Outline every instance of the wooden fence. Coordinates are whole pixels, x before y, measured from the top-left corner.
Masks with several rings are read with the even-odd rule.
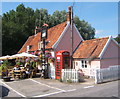
[[[62,69],[62,81],[67,82],[78,82],[79,80],[79,75],[77,70],[75,69]]]
[[[120,79],[120,66],[116,65],[118,66],[111,66],[108,68],[100,69],[96,70],[95,77],[95,82],[96,84],[109,81]]]

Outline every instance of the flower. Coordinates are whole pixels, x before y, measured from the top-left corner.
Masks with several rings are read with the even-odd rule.
[[[48,62],[54,62],[55,60],[55,58],[54,57],[50,57],[48,60],[50,61]]]

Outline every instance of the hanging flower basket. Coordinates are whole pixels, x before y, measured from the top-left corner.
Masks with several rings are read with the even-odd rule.
[[[49,62],[52,63],[55,61],[55,58],[51,57],[53,58],[49,58]]]

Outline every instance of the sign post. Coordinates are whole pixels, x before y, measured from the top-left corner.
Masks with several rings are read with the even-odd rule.
[[[47,74],[46,76],[47,72],[46,74],[47,70],[47,65],[46,67],[47,63],[46,65],[45,54],[45,41],[47,38],[47,26],[49,25],[45,24],[44,23],[41,33],[41,39],[43,43],[42,53],[43,51],[42,58],[42,67],[43,77],[46,78]]]

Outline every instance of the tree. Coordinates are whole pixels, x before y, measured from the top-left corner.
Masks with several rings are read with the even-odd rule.
[[[52,15],[48,14],[48,10],[46,9],[36,9],[35,11],[31,8],[27,7],[27,8],[22,4],[21,4],[17,6],[16,10],[11,10],[8,12],[3,14],[2,19],[2,53],[4,55],[10,54],[14,54],[18,52],[25,42],[29,36],[34,35],[34,32],[35,26],[39,26],[40,27],[45,23],[46,23],[50,26],[47,28],[50,28],[56,25],[66,21],[66,16],[67,12],[65,10],[61,11],[55,11]],[[84,21],[83,19],[82,21],[78,18],[80,17],[75,16],[74,19],[74,21],[77,27],[83,38],[84,39],[93,39],[95,34],[95,30],[89,23]]]
[[[74,21],[76,25],[76,26],[83,38],[85,40],[93,39],[95,35],[95,28],[92,27],[89,23],[84,21],[85,20],[80,21],[79,17],[77,16],[74,17]]]
[[[52,16],[51,14],[51,18],[50,21],[52,22],[51,27],[66,21],[66,11],[65,10],[61,11],[56,10],[53,14]]]
[[[118,34],[118,35],[115,39],[119,44],[120,42],[120,34]]]
[[[2,51],[2,16],[0,14],[0,56],[2,56],[2,53],[1,55]]]
[[[36,26],[42,27],[43,24],[46,23],[48,24],[49,20],[48,21],[49,17],[47,9],[45,9],[41,8],[43,9],[38,10],[40,9],[36,9],[35,13],[34,16],[35,14],[35,19],[36,21],[35,22]]]
[[[2,21],[2,43],[3,41],[2,47],[3,51],[2,49],[2,54],[5,55],[10,54],[14,54],[18,52],[26,40],[27,40],[28,36],[32,35],[34,30],[35,23],[34,19],[35,21],[34,14],[34,10],[30,8],[25,8],[23,4],[20,4],[16,9],[16,11],[12,10],[8,12],[3,14]]]

